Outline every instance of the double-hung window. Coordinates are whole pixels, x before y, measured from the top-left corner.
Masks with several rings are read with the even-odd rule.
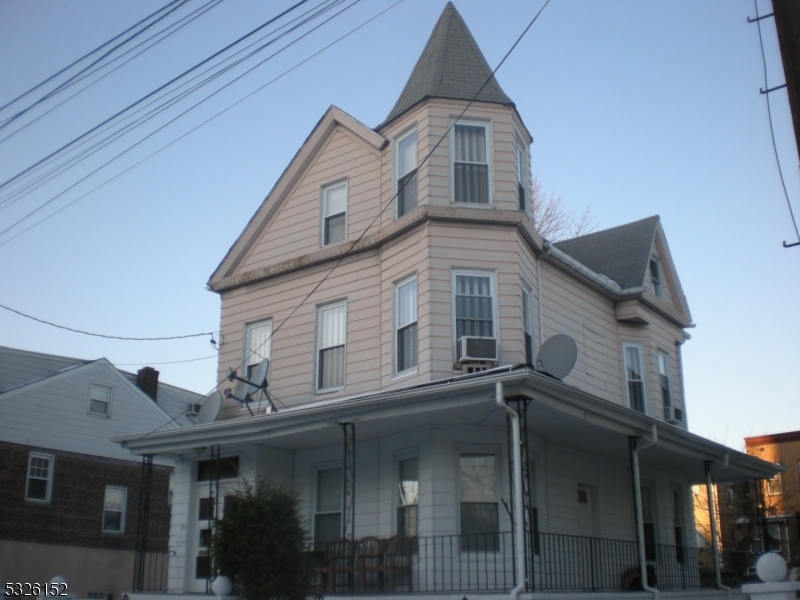
[[[781,473],[776,473],[772,478],[767,481],[767,485],[768,495],[770,496],[783,495],[782,482],[782,477]]]
[[[396,365],[395,372],[399,374],[411,370],[417,366],[418,342],[417,311],[417,280],[415,276],[397,284],[395,288],[395,357]]]
[[[248,381],[255,367],[265,359],[269,359],[271,354],[271,346],[272,324],[272,320],[266,320],[246,325],[245,332],[245,354],[246,374]]]
[[[460,454],[460,503],[461,547],[462,551],[482,550],[486,551],[498,549],[499,516],[496,489],[496,458],[494,454]]]
[[[523,308],[523,323],[524,331],[525,357],[526,363],[530,365],[534,365],[533,346],[533,321],[532,312],[531,291],[525,286],[523,286],[522,294]]]
[[[454,306],[456,341],[463,336],[495,337],[494,275],[490,273],[462,271],[454,273]]]
[[[347,181],[323,187],[322,210],[323,208],[322,233],[323,246],[333,244],[344,241],[346,237],[348,193]]]
[[[52,487],[54,464],[54,457],[50,455],[31,452],[29,456],[26,490],[26,500],[45,503],[50,501]]]
[[[89,389],[89,413],[95,415],[106,417],[110,416],[112,389],[111,387],[92,383]]]
[[[664,295],[662,282],[660,261],[656,257],[651,257],[649,264],[649,268],[653,289],[653,293],[658,297],[663,299]]]
[[[519,210],[525,211],[527,207],[526,188],[525,183],[525,149],[520,139],[516,137],[515,142],[515,171],[517,187],[518,201]]]
[[[317,470],[316,506],[314,522],[314,539],[316,548],[320,548],[326,543],[342,536],[341,512],[342,508],[342,472],[341,468]]]
[[[667,354],[663,352],[658,352],[658,360],[659,378],[665,415],[666,420],[672,419],[673,415],[671,410],[672,406],[669,371],[669,358]]]
[[[419,459],[415,457],[399,461],[398,503],[397,510],[397,534],[413,537],[417,536],[419,492]]]
[[[105,489],[103,519],[102,531],[106,533],[124,533],[125,529],[126,500],[127,492],[126,488],[114,486],[106,486]]]
[[[400,137],[396,142],[396,182],[397,204],[397,219],[406,214],[417,206],[417,132],[413,130]]]
[[[646,406],[644,373],[641,347],[633,344],[624,344],[623,347],[625,367],[625,374],[629,407],[633,409],[646,414]]]
[[[490,182],[488,124],[475,122],[459,122],[454,125],[452,137],[453,143],[453,190],[455,203],[480,204],[490,205]]]
[[[346,302],[341,302],[334,304],[318,307],[317,357],[317,391],[326,391],[344,387],[344,382],[346,351],[345,347],[346,331],[347,307]]]

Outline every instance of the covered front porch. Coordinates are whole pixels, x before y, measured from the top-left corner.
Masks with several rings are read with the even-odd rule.
[[[310,404],[264,415],[118,440],[138,455],[167,455],[179,460],[173,480],[173,510],[167,590],[173,593],[205,592],[213,575],[206,558],[214,519],[219,518],[226,489],[267,477],[298,490],[310,531],[316,586],[320,594],[393,595],[503,595],[512,592],[588,597],[625,590],[633,598],[641,592],[643,571],[650,586],[685,599],[723,585],[740,586],[750,567],[751,557],[694,547],[690,492],[691,484],[770,477],[774,471],[772,465],[708,441],[673,426],[593,396],[524,367],[512,367],[414,387]],[[216,462],[235,458],[238,470],[234,477],[208,477]]]

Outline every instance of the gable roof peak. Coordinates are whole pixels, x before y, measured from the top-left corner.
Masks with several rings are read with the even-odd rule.
[[[504,92],[493,75],[490,67],[463,19],[452,2],[448,2],[434,28],[400,96],[384,122],[388,123],[426,98],[440,98],[492,102],[514,107],[514,103]],[[485,87],[480,88],[491,77]]]

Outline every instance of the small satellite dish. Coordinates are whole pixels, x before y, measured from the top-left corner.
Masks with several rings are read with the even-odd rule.
[[[222,403],[222,394],[218,391],[216,391],[206,397],[198,414],[197,419],[197,424],[206,424],[213,423],[219,414]]]
[[[262,388],[269,370],[270,363],[269,359],[264,358],[253,370],[249,382],[247,392],[252,394]]]
[[[561,380],[569,374],[573,368],[577,359],[577,346],[574,340],[570,336],[563,334],[559,334],[550,338],[543,344],[538,353],[536,360],[536,368],[545,372],[556,379]]]
[[[248,384],[241,380],[236,382],[233,393],[234,399],[240,402],[244,402],[248,393]]]

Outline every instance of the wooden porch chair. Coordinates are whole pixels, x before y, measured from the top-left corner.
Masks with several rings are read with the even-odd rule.
[[[385,545],[385,540],[370,536],[362,538],[357,542],[356,553],[356,565],[358,581],[358,593],[364,593],[366,588],[368,575],[375,574],[377,581],[377,587],[378,591],[383,591],[385,567],[384,563]]]
[[[327,571],[328,587],[328,592],[332,593],[343,592],[349,592],[353,590],[354,576],[354,565],[355,541],[343,538],[339,538],[325,544],[326,561],[328,565]]]
[[[416,543],[416,539],[408,536],[400,535],[394,535],[386,541],[385,562],[385,569],[388,582],[388,592],[396,592],[398,585],[403,585],[403,580],[408,587],[408,591],[411,591],[412,585],[412,558]]]

